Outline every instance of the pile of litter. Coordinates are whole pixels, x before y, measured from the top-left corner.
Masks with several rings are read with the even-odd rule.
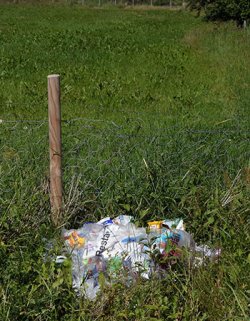
[[[182,254],[185,248],[191,253],[190,259],[194,265],[201,265],[206,257],[211,260],[217,258],[220,254],[220,250],[212,250],[205,246],[197,246],[189,233],[185,231],[182,219],[148,222],[148,228],[138,227],[132,222],[132,216],[121,215],[113,219],[109,218],[105,218],[96,223],[86,223],[80,228],[76,230],[63,230],[63,236],[67,250],[71,257],[72,261],[72,268],[73,286],[78,295],[84,296],[90,300],[94,300],[100,288],[100,274],[106,282],[110,284],[118,279],[126,280],[125,282],[129,284],[139,277],[146,279],[150,279],[154,273],[163,277],[169,268]],[[59,262],[61,257],[57,257]]]

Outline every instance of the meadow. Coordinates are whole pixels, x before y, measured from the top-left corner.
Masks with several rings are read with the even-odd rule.
[[[151,10],[136,8],[88,8],[83,6],[51,5],[25,5],[0,5],[0,255],[0,320],[7,320],[198,320],[249,320],[250,272],[250,192],[250,35],[249,30],[239,30],[232,24],[209,24],[183,10]],[[154,279],[146,282],[141,280],[128,289],[121,282],[104,290],[96,302],[90,302],[76,297],[72,289],[69,261],[60,267],[52,259],[62,251],[61,227],[55,229],[51,223],[49,195],[47,100],[47,74],[61,74],[64,200],[63,227],[76,228],[86,221],[94,221],[106,216],[116,216],[122,213],[134,216],[138,223],[144,225],[151,219],[183,217],[187,229],[198,243],[222,248],[222,255],[218,263],[210,263],[198,269],[189,269],[181,261],[164,280]]]

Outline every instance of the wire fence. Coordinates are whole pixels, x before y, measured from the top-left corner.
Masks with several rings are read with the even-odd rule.
[[[168,7],[183,6],[183,8],[186,4],[186,2],[182,0],[68,0],[67,3],[72,4],[77,4],[91,6],[101,6],[105,5],[124,6],[134,6],[138,5],[151,6],[170,6]]]
[[[41,1],[48,4],[65,3],[70,5],[101,6],[110,5],[119,6],[140,5],[161,6],[167,6],[171,7],[180,6],[184,6],[186,5],[186,1],[182,0],[50,0],[44,1],[45,0]],[[16,4],[21,3],[40,3],[42,2],[38,0],[28,0],[24,1],[20,0],[11,0],[13,1],[0,0],[0,4],[8,2],[8,3],[12,3]]]
[[[216,189],[222,190],[221,199],[221,205],[225,206],[230,203],[232,196],[226,194],[231,187],[237,188],[238,178],[234,184],[234,179],[238,177],[249,184],[250,175],[249,171],[250,163],[250,130],[240,130],[236,128],[209,129],[191,128],[184,128],[180,126],[159,127],[147,126],[141,119],[135,118],[129,122],[119,122],[97,119],[75,118],[62,120],[64,202],[66,211],[71,213],[84,212],[89,212],[101,215],[107,211],[115,213],[118,208],[123,208],[127,211],[139,212],[146,208],[154,208],[161,212],[173,210],[173,200],[181,202],[183,198],[193,189],[199,199],[204,194],[210,193]],[[40,191],[44,198],[43,202],[49,206],[48,190],[49,170],[48,124],[46,119],[36,120],[24,119],[20,120],[0,120],[0,156],[1,160],[0,199],[5,210],[15,197],[25,198]]]

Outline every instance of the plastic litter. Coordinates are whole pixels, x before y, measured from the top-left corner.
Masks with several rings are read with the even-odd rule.
[[[95,223],[85,223],[80,229],[64,230],[63,235],[67,251],[70,254],[72,262],[72,273],[73,287],[78,295],[94,300],[100,290],[100,278],[101,274],[106,284],[111,284],[117,280],[124,280],[128,285],[139,277],[146,279],[150,279],[153,274],[164,275],[173,261],[167,260],[168,263],[161,264],[161,260],[155,258],[177,258],[181,256],[183,247],[187,249],[195,255],[194,265],[198,266],[202,265],[205,259],[216,260],[220,254],[220,250],[212,250],[206,246],[197,246],[194,241],[192,236],[184,228],[184,224],[182,219],[156,221],[148,222],[148,228],[138,227],[132,222],[132,216],[121,215],[113,219],[107,217]],[[61,263],[65,258],[63,255],[56,258],[56,263]]]
[[[212,249],[210,248],[206,245],[199,245],[201,246],[195,245],[194,253],[195,251],[194,259],[194,263],[193,261],[194,266],[198,267],[202,265],[207,261],[218,261],[218,260],[221,255],[221,249]]]

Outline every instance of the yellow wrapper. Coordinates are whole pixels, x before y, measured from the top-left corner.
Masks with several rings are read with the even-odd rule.
[[[81,237],[76,231],[74,231],[66,238],[70,247],[75,248],[73,247],[79,248],[84,246],[85,244],[85,238]]]
[[[153,222],[148,222],[148,227],[149,225],[150,230],[157,230],[162,228],[162,225],[163,221],[151,221]]]

